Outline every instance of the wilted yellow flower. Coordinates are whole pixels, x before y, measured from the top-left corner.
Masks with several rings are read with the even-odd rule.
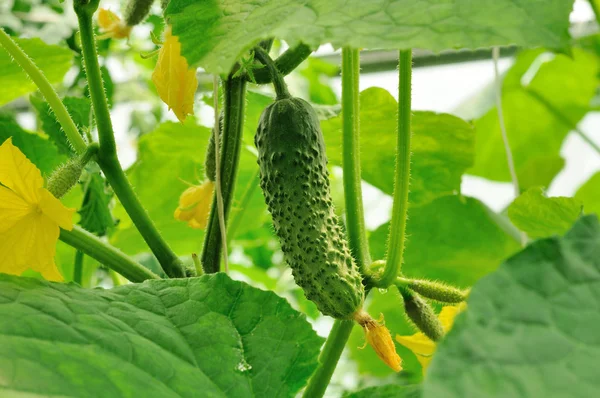
[[[117,15],[110,11],[105,9],[100,8],[98,12],[98,24],[100,28],[102,35],[98,36],[98,39],[105,39],[110,38],[117,39],[128,38],[130,34],[131,30],[131,26],[127,26]]]
[[[167,104],[181,122],[185,120],[188,114],[193,114],[194,97],[198,84],[195,68],[189,68],[187,61],[181,54],[181,45],[178,40],[177,36],[171,35],[171,28],[169,25],[165,31],[165,40],[159,52],[158,60],[152,75],[152,79],[163,102]]]
[[[380,359],[396,372],[402,371],[402,361],[396,351],[395,345],[387,327],[371,318],[369,314],[361,310],[353,318],[362,326],[365,333],[367,343],[372,347]]]
[[[432,359],[432,357],[436,349],[436,343],[431,340],[421,332],[419,332],[411,336],[401,336],[397,335],[396,339],[399,343],[408,348],[414,353],[421,365],[424,374]],[[466,308],[466,303],[462,303],[456,306],[447,306],[443,307],[438,317],[446,333],[450,330],[454,322],[455,317]]]
[[[0,272],[18,275],[29,268],[40,273],[48,280],[60,281],[63,279],[55,264],[54,259],[60,228],[71,230],[73,226],[73,215],[76,210],[67,208],[47,190],[43,188],[44,182],[39,169],[16,147],[12,143],[12,139],[8,138],[0,147],[0,207]]]
[[[207,180],[200,185],[196,186],[191,186],[182,193],[179,200],[179,205],[174,214],[175,218],[182,221],[186,221],[190,227],[200,229],[205,229],[206,227],[214,190],[214,182]]]

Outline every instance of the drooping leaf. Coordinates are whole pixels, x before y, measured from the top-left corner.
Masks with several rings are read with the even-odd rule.
[[[508,208],[508,215],[514,225],[524,232],[531,238],[541,238],[553,235],[562,235],[568,230],[582,213],[582,203],[577,199],[566,197],[547,197],[544,193],[543,189],[538,187],[530,189],[518,197]]]
[[[412,153],[410,194],[409,201],[414,205],[426,203],[440,196],[460,191],[461,176],[473,163],[475,133],[471,125],[452,115],[418,111],[413,113],[412,124],[413,134],[411,144]],[[363,179],[388,194],[393,194],[393,190],[397,133],[397,102],[387,90],[374,87],[360,93],[361,162]],[[321,122],[326,143],[328,159],[333,164],[342,166],[342,151],[341,116]]]
[[[10,137],[12,137],[13,144],[21,150],[29,160],[39,168],[45,177],[66,158],[60,156],[55,145],[50,140],[46,139],[38,134],[26,131],[20,127],[13,116],[7,113],[0,112],[0,144]]]
[[[501,265],[499,269],[476,284],[470,293],[467,311],[458,316],[452,330],[438,346],[423,387],[423,398],[443,397],[447,398],[475,396],[512,397],[594,397],[600,387],[595,365],[600,361],[600,335],[596,332],[600,321],[600,225],[596,216],[585,216],[577,221],[564,238],[554,237],[536,241]]]
[[[42,129],[56,145],[60,153],[69,156],[75,155],[75,153],[62,128],[50,108],[47,102],[36,96],[31,96],[30,100],[35,109],[42,124]],[[64,97],[63,102],[76,125],[80,130],[81,134],[81,128],[86,128],[90,126],[90,121],[91,105],[90,100],[86,98],[70,97]]]
[[[407,225],[407,239],[402,272],[410,277],[440,280],[461,287],[469,287],[480,278],[497,268],[498,264],[519,249],[518,233],[510,223],[494,212],[477,199],[452,195],[439,198],[424,206],[409,208],[409,217]],[[386,223],[373,232],[369,238],[372,256],[376,259],[384,258],[389,224]]]
[[[555,55],[539,50],[526,51],[518,55],[515,63],[505,76],[502,87],[502,104],[507,133],[520,185],[523,190],[536,186],[546,186],[560,170],[559,152],[565,137],[590,109],[590,101],[594,96],[598,82],[598,60],[596,56],[579,49],[573,49],[573,58],[563,55]],[[510,181],[510,179],[496,107],[475,121],[477,134],[475,164],[467,173],[498,181]]]
[[[600,172],[593,175],[586,183],[581,186],[575,194],[575,198],[583,202],[584,206],[584,213],[593,213],[600,214]]]
[[[9,396],[23,394],[67,396],[95,396],[101,391],[103,396],[192,397],[200,395],[208,397],[293,397],[305,383],[317,365],[317,356],[323,339],[317,336],[304,316],[293,310],[286,301],[275,295],[232,280],[224,274],[214,274],[199,278],[162,280],[118,287],[111,290],[85,290],[74,285],[54,284],[31,279],[0,275],[0,334],[3,342],[0,346],[0,373],[4,375],[3,392]]]
[[[173,33],[180,37],[183,53],[191,64],[202,66],[210,73],[227,72],[237,59],[263,38],[274,37],[285,40],[292,46],[301,41],[313,47],[326,43],[332,43],[334,47],[349,46],[356,48],[424,48],[436,51],[452,48],[473,48],[513,44],[524,46],[545,46],[551,48],[566,48],[569,43],[568,26],[572,0],[549,0],[544,2],[544,10],[540,13],[539,4],[530,1],[492,0],[474,2],[470,0],[430,1],[410,1],[406,0],[374,1],[311,0],[300,2],[289,0],[281,0],[276,2],[243,0],[231,1],[218,0],[212,1],[177,0],[169,3],[166,14],[173,26]]]
[[[21,48],[34,62],[42,71],[48,80],[53,84],[61,82],[66,73],[72,65],[73,53],[68,49],[53,45],[48,45],[38,38],[33,38],[29,39],[14,39]],[[2,89],[0,92],[0,106],[26,94],[36,91],[37,87],[30,79],[17,63],[12,61],[12,59],[3,47],[0,45],[0,86]]]
[[[100,236],[106,235],[114,228],[115,222],[112,216],[110,208],[110,203],[113,195],[107,189],[105,179],[98,173],[94,173],[90,175],[89,181],[83,186],[86,190],[81,207],[78,211],[81,217],[79,224],[88,231]]]

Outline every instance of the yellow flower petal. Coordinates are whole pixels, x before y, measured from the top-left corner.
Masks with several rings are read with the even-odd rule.
[[[0,182],[19,196],[25,201],[30,204],[37,204],[39,200],[38,190],[43,186],[44,182],[39,170],[17,147],[12,144],[12,138],[8,138],[0,147]]]
[[[198,83],[196,76],[196,69],[188,67],[187,61],[181,54],[181,45],[178,40],[177,36],[171,35],[171,28],[169,25],[165,31],[165,40],[162,47],[159,52],[159,57],[154,71],[152,75],[152,80],[156,87],[161,100],[169,106],[173,111],[179,120],[183,122],[188,114],[193,114],[193,110],[194,98]]]
[[[97,38],[101,39],[112,38],[116,39],[120,39],[129,37],[131,31],[131,27],[126,25],[117,15],[110,11],[105,9],[100,8],[98,12],[98,24],[100,28],[100,32],[103,34]]]
[[[6,187],[0,186],[0,234],[5,232],[16,224],[20,220],[27,216],[31,212],[32,206],[26,202],[18,195]]]
[[[60,227],[66,230],[72,230],[73,226],[73,216],[76,210],[76,209],[66,207],[45,188],[40,188],[40,198],[41,198],[39,206],[41,210],[46,216]]]
[[[200,229],[206,228],[207,223],[214,190],[214,182],[207,180],[200,185],[190,187],[183,192],[179,200],[179,205],[174,214],[175,218],[182,221],[187,221],[189,226],[193,228]]]
[[[62,278],[54,262],[55,249],[59,234],[59,227],[39,210],[28,214],[6,231],[0,235],[0,271],[10,274],[20,275],[24,271],[30,268],[41,273],[47,280],[61,281]]]
[[[395,345],[388,329],[383,325],[371,318],[371,316],[363,310],[359,310],[354,315],[354,320],[362,326],[365,333],[366,340],[371,346],[382,361],[392,369],[397,372],[402,371],[402,361],[396,351]]]

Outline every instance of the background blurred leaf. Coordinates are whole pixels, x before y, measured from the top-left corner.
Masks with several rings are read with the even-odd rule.
[[[37,113],[39,119],[42,125],[42,129],[56,145],[60,153],[69,156],[76,155],[63,130],[49,106],[47,102],[40,98],[32,95],[30,101]],[[66,97],[62,101],[83,137],[82,128],[86,128],[90,127],[91,104],[90,100],[86,98],[70,97]]]
[[[40,38],[34,38],[30,39],[14,39],[21,48],[35,63],[43,72],[47,79],[52,83],[56,83],[61,82],[66,73],[72,65],[73,53],[68,49],[53,45],[45,44]],[[2,89],[0,92],[0,106],[26,94],[36,91],[38,89],[17,63],[13,62],[8,53],[0,45],[0,86]]]
[[[0,274],[0,334],[4,343],[0,347],[0,373],[12,375],[2,387],[8,395],[31,394],[88,396],[95,395],[100,391],[107,396],[136,395],[142,390],[147,397],[184,396],[220,396],[293,397],[303,386],[316,367],[318,352],[324,340],[317,336],[303,315],[293,310],[287,302],[271,292],[266,292],[232,280],[222,273],[192,279],[160,280],[108,289],[83,290],[74,285],[51,283]],[[17,362],[21,371],[14,373]]]
[[[88,180],[82,185],[85,192],[82,203],[79,210],[80,218],[79,224],[88,231],[100,236],[106,235],[115,227],[115,222],[112,216],[110,208],[110,204],[113,194],[109,191],[104,178],[98,173],[93,173],[88,175]]]
[[[412,205],[423,204],[443,195],[460,192],[461,175],[473,164],[475,133],[471,125],[452,115],[429,112],[417,111],[413,113],[412,124],[413,134],[411,143],[412,155],[410,201]],[[393,179],[395,164],[395,152],[397,136],[397,102],[388,91],[375,87],[363,91],[360,95],[361,157],[362,179],[390,195],[393,194]],[[333,164],[342,166],[342,149],[341,116],[321,122],[326,143],[328,159]]]
[[[585,213],[595,213],[600,215],[600,171],[591,177],[588,181],[579,188],[575,194],[575,198],[582,201],[584,205],[583,209]]]
[[[495,272],[482,280],[472,288],[468,301],[468,309],[457,317],[453,328],[438,346],[423,386],[423,397],[445,397],[449,398],[470,396],[517,397],[579,397],[594,396],[600,387],[594,366],[600,361],[600,337],[596,331],[600,316],[600,226],[596,216],[586,216],[577,221],[564,238],[553,237],[534,242],[517,255],[508,260]]]
[[[569,45],[568,25],[572,2],[561,0],[545,0],[543,13],[534,1],[488,0],[475,2],[471,0],[429,1],[411,1],[403,0],[366,2],[358,0],[312,0],[301,2],[282,0],[275,2],[256,2],[251,0],[198,2],[194,0],[178,0],[169,2],[166,14],[182,44],[182,52],[191,64],[201,66],[211,73],[227,72],[237,59],[260,40],[271,36],[285,40],[292,46],[301,41],[315,48],[320,44],[332,43],[334,47],[349,46],[356,48],[422,48],[436,51],[452,48],[476,48],[497,45],[543,46],[564,49]]]
[[[518,232],[501,216],[495,213],[477,199],[462,196],[452,195],[439,198],[424,206],[409,208],[409,217],[407,225],[407,239],[402,273],[410,277],[432,279],[442,281],[462,287],[470,286],[483,276],[496,269],[501,262],[519,249]],[[373,232],[369,238],[372,257],[376,259],[384,259],[389,223],[386,223]]]
[[[503,82],[502,103],[507,132],[522,190],[535,186],[547,186],[560,169],[558,159],[563,140],[590,108],[590,101],[594,95],[598,84],[598,58],[579,49],[573,48],[573,58],[563,55],[550,54],[541,49],[525,51],[519,54],[514,65],[507,73]],[[477,132],[475,165],[467,173],[498,181],[511,181],[506,163],[499,159],[505,159],[504,149],[497,114],[497,109],[493,108],[475,122]],[[551,108],[559,110],[569,122],[557,116]]]
[[[400,385],[391,385],[377,386],[366,388],[356,392],[344,394],[343,398],[421,398],[421,387],[418,385],[410,385],[406,386]]]
[[[556,235],[561,235],[568,231],[575,221],[581,216],[583,204],[577,199],[565,197],[547,197],[541,187],[536,188],[532,188],[519,196],[508,208],[508,216],[515,226],[525,233],[531,238],[536,239]]]

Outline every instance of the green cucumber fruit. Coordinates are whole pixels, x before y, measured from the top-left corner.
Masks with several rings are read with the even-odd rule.
[[[303,289],[307,298],[315,303],[322,313],[338,319],[353,319],[354,314],[362,308],[365,293],[361,276],[349,249],[344,232],[335,213],[331,198],[324,141],[317,114],[307,101],[297,98],[286,97],[278,99],[263,111],[255,138],[261,175],[261,185],[285,259],[292,269],[296,283]]]

